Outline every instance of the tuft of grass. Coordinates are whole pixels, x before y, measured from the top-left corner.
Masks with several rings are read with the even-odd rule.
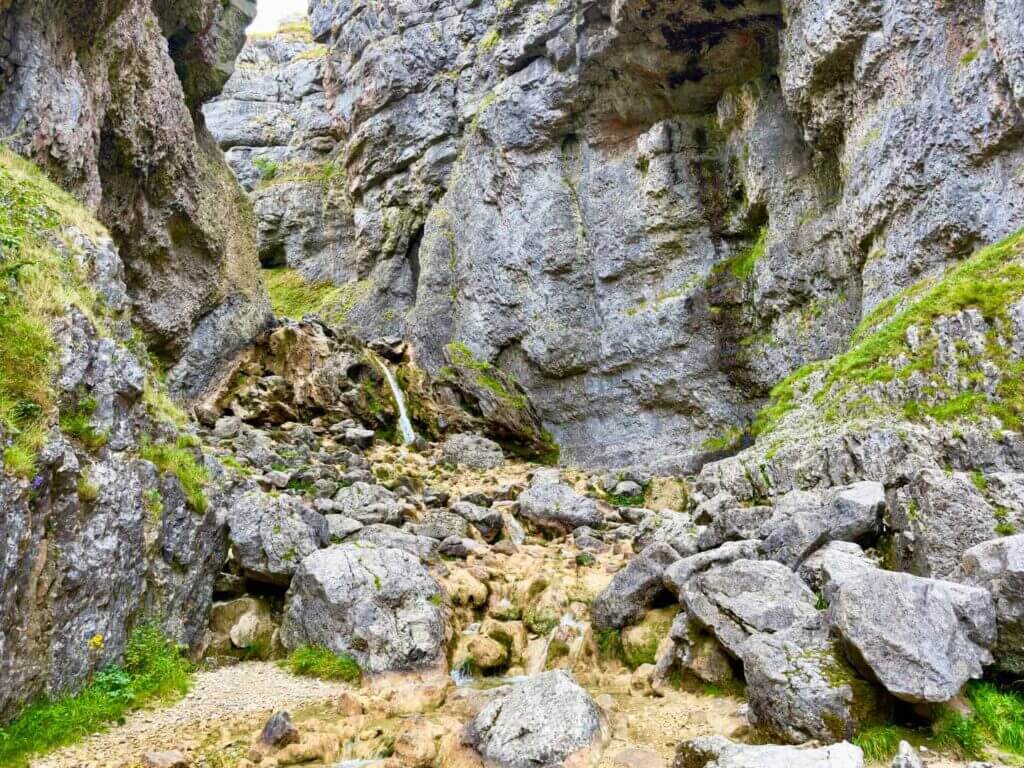
[[[210,480],[208,471],[196,457],[189,440],[183,437],[176,444],[143,442],[140,448],[140,457],[153,463],[161,473],[173,474],[181,484],[186,496],[186,502],[194,511],[202,513],[207,511],[210,504],[204,490]]]
[[[877,763],[888,762],[897,754],[900,741],[906,740],[910,743],[916,743],[920,741],[920,733],[907,728],[891,724],[871,726],[863,729],[853,737],[852,742],[864,752],[865,763]]]
[[[991,683],[985,682],[973,682],[968,685],[967,696],[976,718],[992,742],[999,747],[1018,755],[1024,755],[1024,696],[1012,691],[1005,690]]]
[[[612,659],[623,660],[624,656],[624,652],[621,633],[618,629],[613,628],[605,629],[595,630],[594,637],[600,657],[607,659]]]
[[[127,712],[154,701],[170,701],[185,694],[189,687],[190,668],[180,649],[154,625],[146,624],[133,631],[127,644],[122,665],[105,668],[96,674],[90,684],[79,693],[61,697],[51,701],[42,700],[30,705],[14,720],[0,729],[0,765],[16,768],[28,765],[31,758],[75,742],[122,719]],[[89,644],[102,649],[103,638],[97,635]]]
[[[349,654],[337,654],[322,646],[305,645],[298,648],[290,654],[286,662],[287,667],[293,674],[331,680],[339,680],[347,682],[358,682],[361,677],[361,671],[357,661]]]
[[[88,396],[82,396],[74,407],[66,410],[61,408],[59,420],[60,427],[63,433],[82,444],[88,450],[94,452],[100,449],[107,443],[109,436],[107,432],[98,430],[92,425],[91,420],[97,406],[95,398]]]

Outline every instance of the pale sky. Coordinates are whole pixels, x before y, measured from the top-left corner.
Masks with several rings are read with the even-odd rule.
[[[276,30],[283,18],[297,14],[305,14],[308,9],[307,0],[258,0],[258,12],[255,19],[248,29],[249,32],[271,32]]]

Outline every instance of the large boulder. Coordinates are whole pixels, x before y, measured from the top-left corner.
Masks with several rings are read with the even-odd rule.
[[[555,670],[531,677],[513,686],[485,706],[466,728],[463,737],[489,764],[502,768],[530,768],[563,766],[574,757],[582,763],[583,755],[596,755],[602,747],[604,725],[599,708],[588,693],[576,683],[571,674],[563,670]]]
[[[760,540],[748,540],[746,541],[728,542],[715,549],[686,557],[677,561],[666,569],[664,575],[664,581],[667,588],[675,594],[679,595],[683,587],[691,577],[716,565],[724,565],[740,559],[750,560],[758,558],[760,550]]]
[[[488,469],[500,467],[505,461],[503,453],[499,444],[482,436],[468,433],[460,433],[447,438],[441,447],[443,461],[451,464],[464,466],[475,469]]]
[[[626,567],[616,573],[611,582],[593,601],[591,611],[593,626],[598,629],[621,628],[636,621],[650,608],[654,606],[660,596],[668,596],[663,579],[665,569],[679,558],[678,553],[668,544],[654,543],[630,560]]]
[[[772,516],[761,528],[764,556],[795,569],[816,550],[830,541],[861,541],[876,536],[880,529],[882,513],[885,507],[885,494],[883,486],[876,482],[861,482],[823,494],[797,490],[784,495],[776,504]]]
[[[956,696],[967,681],[980,676],[984,665],[993,661],[989,650],[996,642],[996,615],[991,596],[985,589],[918,577],[908,574],[855,566],[853,570],[846,570],[837,588],[830,590],[830,618],[843,643],[848,659],[864,674],[876,680],[896,697],[912,703],[945,702]]]
[[[364,672],[374,673],[430,667],[443,662],[445,637],[445,620],[441,589],[415,556],[401,550],[345,544],[318,551],[303,560],[293,579],[287,596],[280,640],[289,651],[303,645],[320,645],[338,653],[352,654]]]
[[[891,511],[891,525],[895,532],[894,547],[897,568],[920,576],[944,579],[953,576],[957,571],[963,554],[970,548],[993,538],[998,521],[995,509],[975,486],[970,476],[964,473],[948,474],[940,469],[924,469],[916,474]]]
[[[569,486],[561,483],[545,483],[531,486],[520,495],[518,501],[520,515],[540,528],[567,533],[581,526],[598,527],[603,521],[603,517],[594,499],[579,494]]]
[[[356,520],[365,525],[382,523],[390,525],[401,525],[403,521],[402,507],[398,498],[392,492],[380,485],[360,481],[340,489],[335,496],[336,512]]]
[[[863,754],[860,748],[845,742],[821,748],[804,748],[769,745],[750,746],[734,743],[720,736],[708,736],[681,743],[677,749],[673,768],[864,768]]]
[[[1024,534],[989,541],[969,549],[963,556],[960,581],[986,589],[992,596],[996,613],[998,639],[993,651],[996,663],[1001,670],[1014,675],[1024,674]]]
[[[680,556],[690,556],[698,551],[697,545],[699,530],[690,514],[668,510],[648,511],[639,522],[633,544],[637,550],[641,550],[656,542],[668,544],[676,550]]]
[[[740,649],[747,688],[751,724],[786,742],[799,744],[812,739],[828,743],[851,739],[870,717],[879,715],[880,696],[874,686],[858,676],[845,659],[841,650],[831,637],[827,623],[819,616],[774,634],[758,634],[751,637]]]
[[[738,560],[725,565],[713,567],[693,576],[683,584],[678,597],[690,617],[714,635],[730,654],[739,659],[743,643],[753,634],[778,632],[817,616],[815,596],[793,571],[778,563],[770,561]]]
[[[330,543],[330,533],[326,519],[300,499],[291,495],[271,496],[258,491],[251,491],[240,496],[226,513],[230,540],[234,555],[245,575],[254,580],[279,585],[287,585],[301,562],[306,556]]]
[[[363,543],[383,548],[399,549],[415,556],[422,561],[428,561],[434,559],[440,542],[436,539],[401,530],[385,524],[374,524],[363,527],[350,537],[349,541]]]

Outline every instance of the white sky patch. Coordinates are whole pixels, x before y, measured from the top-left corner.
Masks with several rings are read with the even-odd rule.
[[[307,14],[308,9],[307,0],[258,0],[258,7],[257,16],[247,31],[251,33],[262,33],[276,31],[283,19],[290,16]]]

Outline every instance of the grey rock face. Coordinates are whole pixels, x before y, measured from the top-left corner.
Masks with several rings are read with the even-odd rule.
[[[998,639],[993,651],[996,663],[999,668],[1012,674],[1024,674],[1024,534],[984,542],[968,550],[964,555],[958,580],[985,589],[991,594],[995,607],[998,630]]]
[[[569,486],[559,483],[548,483],[532,486],[521,493],[518,500],[520,516],[540,527],[567,533],[581,526],[598,527],[603,521],[603,517],[594,499],[579,494]]]
[[[240,496],[227,513],[230,542],[240,567],[249,578],[274,584],[287,585],[302,561],[306,556],[330,543],[330,532],[326,518],[302,501],[290,495],[273,497],[257,492],[250,492]]]
[[[591,618],[596,629],[621,628],[636,621],[653,606],[659,597],[666,594],[663,578],[665,569],[680,557],[670,545],[657,543],[651,545],[630,560],[626,567],[616,573],[611,582],[594,600],[591,607]]]
[[[740,559],[724,565],[717,565],[690,577],[679,588],[679,600],[691,617],[713,634],[730,654],[739,659],[747,637],[755,634],[779,632],[816,616],[815,597],[792,571],[776,562]]]
[[[456,434],[446,439],[442,445],[442,456],[444,461],[457,465],[462,465],[478,469],[487,469],[501,466],[505,460],[501,449],[498,444],[479,435],[467,434]]]
[[[822,748],[801,748],[769,745],[755,746],[736,744],[718,736],[697,738],[680,744],[677,750],[673,768],[778,768],[782,766],[789,768],[864,768],[863,752],[859,748],[846,742]]]
[[[792,568],[796,568],[819,547],[830,541],[857,541],[876,535],[880,530],[882,513],[885,507],[884,487],[878,482],[862,482],[824,494],[793,491],[778,499],[771,518],[762,526],[760,531],[765,557],[778,561]]]
[[[392,492],[382,486],[360,481],[339,490],[334,499],[338,504],[338,512],[365,525],[376,524],[399,525],[404,521],[400,502]]]
[[[556,670],[532,676],[525,681],[514,685],[485,706],[466,728],[463,737],[488,763],[505,768],[533,768],[537,766],[562,766],[575,755],[589,749],[599,753],[602,736],[602,719],[600,711],[589,694],[580,687],[568,671]]]
[[[831,637],[826,621],[820,616],[803,624],[799,624],[774,634],[753,635],[740,650],[749,699],[750,723],[787,742],[797,744],[814,739],[827,743],[851,739],[865,722],[860,718],[879,715],[881,698],[871,684],[860,678],[844,658],[841,650]]]
[[[108,226],[119,253],[136,323],[142,324],[170,369],[170,383],[178,393],[192,398],[205,389],[224,362],[270,320],[270,307],[258,275],[250,206],[196,113],[200,101],[213,95],[229,74],[255,6],[248,3],[197,2],[110,2],[86,6],[19,0],[0,9],[0,29],[7,44],[0,52],[0,131],[11,138],[13,148],[39,162]],[[101,34],[104,45],[92,45]]]
[[[842,580],[830,602],[829,615],[850,660],[863,674],[871,676],[896,697],[909,702],[944,702],[952,699],[969,679],[979,677],[983,667],[993,660],[989,650],[996,643],[996,616],[991,595],[984,589],[917,577],[912,575],[864,568]]]
[[[760,548],[760,541],[752,540],[751,541],[729,542],[716,549],[682,558],[667,568],[664,574],[664,581],[667,587],[675,594],[679,595],[691,577],[716,565],[723,565],[742,559],[758,559]]]
[[[974,485],[968,475],[961,473],[950,475],[939,469],[924,469],[915,476],[905,496],[892,512],[892,527],[896,530],[895,543],[897,561],[901,569],[926,577],[948,578],[955,574],[964,553],[972,547],[993,538],[997,524],[996,511]]]
[[[416,557],[400,550],[345,544],[317,551],[302,561],[289,589],[281,631],[281,641],[288,650],[307,644],[322,645],[337,653],[349,653],[358,661],[362,670],[369,673],[429,667],[442,661],[445,630],[445,621],[440,602],[441,590]]]
[[[377,547],[398,549],[413,555],[422,561],[428,561],[434,559],[440,543],[437,539],[401,530],[385,524],[371,524],[362,528],[353,535],[352,541],[363,542]]]

